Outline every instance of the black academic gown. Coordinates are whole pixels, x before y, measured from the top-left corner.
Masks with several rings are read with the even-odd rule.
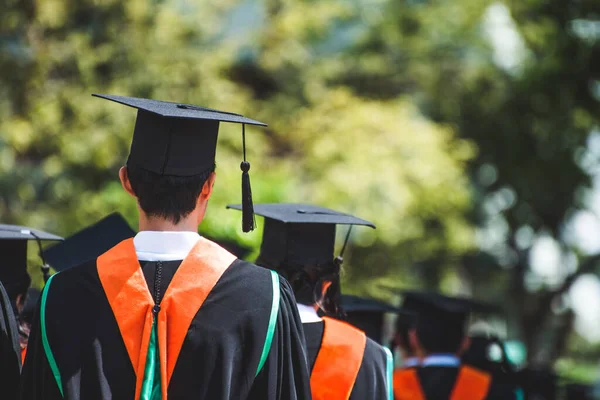
[[[427,399],[449,399],[455,384],[458,374],[459,369],[457,367],[445,366],[426,366],[417,369],[417,373],[423,392]],[[496,382],[492,379],[486,400],[511,400],[516,399],[515,391],[512,387],[502,384]]]
[[[387,386],[387,356],[382,347],[371,339],[367,338],[363,359],[349,400],[384,400],[389,398]],[[324,332],[324,323],[322,322],[304,323],[303,325],[306,338],[309,362],[312,371],[321,346]],[[344,368],[344,366],[336,366],[339,368]]]
[[[19,378],[21,366],[20,346],[19,344],[17,322],[9,299],[4,287],[0,281],[0,383],[0,398],[9,400],[16,399],[18,395],[19,383]]]
[[[255,377],[266,334],[264,327],[268,325],[272,303],[272,283],[270,271],[237,259],[227,268],[195,315],[187,333],[168,387],[168,399],[220,400],[247,399],[266,400],[311,399],[304,337],[292,290],[285,279],[280,279],[281,297],[273,340],[268,357],[260,373]],[[47,296],[46,309],[47,336],[56,362],[61,372],[65,399],[118,399],[129,400],[134,398],[136,377],[116,321],[100,282],[95,261],[62,272],[55,276]],[[38,315],[31,332],[27,357],[23,370],[21,396],[22,400],[62,399],[43,347]],[[181,261],[162,263],[162,282],[159,286],[164,294]],[[153,279],[156,262],[142,263],[144,274],[153,297],[157,287]]]

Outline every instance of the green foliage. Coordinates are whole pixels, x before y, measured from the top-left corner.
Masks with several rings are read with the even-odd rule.
[[[598,9],[594,2],[571,4],[558,0],[496,3],[477,0],[374,0],[366,1],[316,0],[214,1],[80,0],[10,1],[0,4],[0,216],[3,222],[26,224],[67,235],[117,209],[135,226],[136,202],[121,190],[116,173],[126,158],[136,112],[89,96],[92,91],[187,102],[238,112],[271,124],[265,129],[250,129],[247,138],[255,202],[297,201],[312,202],[353,213],[377,223],[378,230],[356,229],[347,255],[345,284],[348,291],[386,297],[380,286],[422,286],[472,293],[507,304],[513,334],[533,346],[541,326],[568,326],[554,323],[550,305],[572,282],[556,291],[544,287],[531,293],[526,286],[530,249],[516,246],[515,234],[526,226],[536,235],[549,234],[568,252],[560,232],[574,210],[583,207],[580,193],[590,184],[590,173],[577,162],[590,130],[599,124],[598,100],[591,89],[600,77],[594,65],[600,58],[597,41],[578,36],[572,28],[573,21],[590,19]],[[217,160],[217,185],[201,232],[258,246],[261,232],[241,235],[239,213],[225,210],[225,203],[239,203],[241,146],[239,127],[222,125]],[[506,9],[522,47],[515,67],[505,67],[489,33],[490,15]],[[490,227],[503,232],[494,243],[475,239],[481,231]],[[562,330],[551,346],[561,349]]]

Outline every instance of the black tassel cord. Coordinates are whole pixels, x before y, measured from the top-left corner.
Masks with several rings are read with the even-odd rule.
[[[253,204],[252,195],[249,172],[250,168],[250,164],[246,159],[245,132],[245,124],[242,124],[242,134],[243,156],[243,161],[240,165],[242,172],[242,228],[243,232],[249,232],[254,230],[256,226]]]

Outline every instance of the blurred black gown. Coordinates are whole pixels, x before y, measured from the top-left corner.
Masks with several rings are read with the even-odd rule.
[[[365,349],[362,362],[349,400],[383,400],[389,398],[387,384],[387,355],[381,346],[367,337]],[[304,323],[303,325],[306,338],[309,361],[312,370],[315,364],[322,342],[324,334],[324,321],[318,322]],[[344,368],[344,366],[336,366],[339,368]]]
[[[0,281],[0,379],[2,382],[0,389],[1,398],[9,400],[16,399],[18,395],[19,380],[21,365],[21,354],[18,336],[17,322],[10,301],[2,283]]]

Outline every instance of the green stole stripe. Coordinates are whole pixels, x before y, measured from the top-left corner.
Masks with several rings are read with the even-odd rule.
[[[388,400],[394,400],[393,389],[393,357],[391,352],[386,346],[382,346],[386,354],[386,376],[388,395]]]
[[[279,276],[275,271],[271,271],[273,294],[270,318],[268,326],[268,329],[259,364],[255,376],[258,376],[264,365],[269,354],[276,326],[277,318],[279,312],[280,296],[280,289]]]
[[[57,386],[62,396],[64,397],[61,376],[59,370],[52,352],[50,346],[47,335],[46,324],[46,305],[48,292],[51,284],[52,280],[56,274],[50,277],[47,282],[43,290],[42,295],[40,313],[40,319],[42,340],[43,348],[51,370],[56,381]]]
[[[140,400],[160,400],[162,396],[161,387],[160,357],[157,334],[157,326],[156,317],[155,315],[153,322],[144,371],[144,376],[141,389]]]

